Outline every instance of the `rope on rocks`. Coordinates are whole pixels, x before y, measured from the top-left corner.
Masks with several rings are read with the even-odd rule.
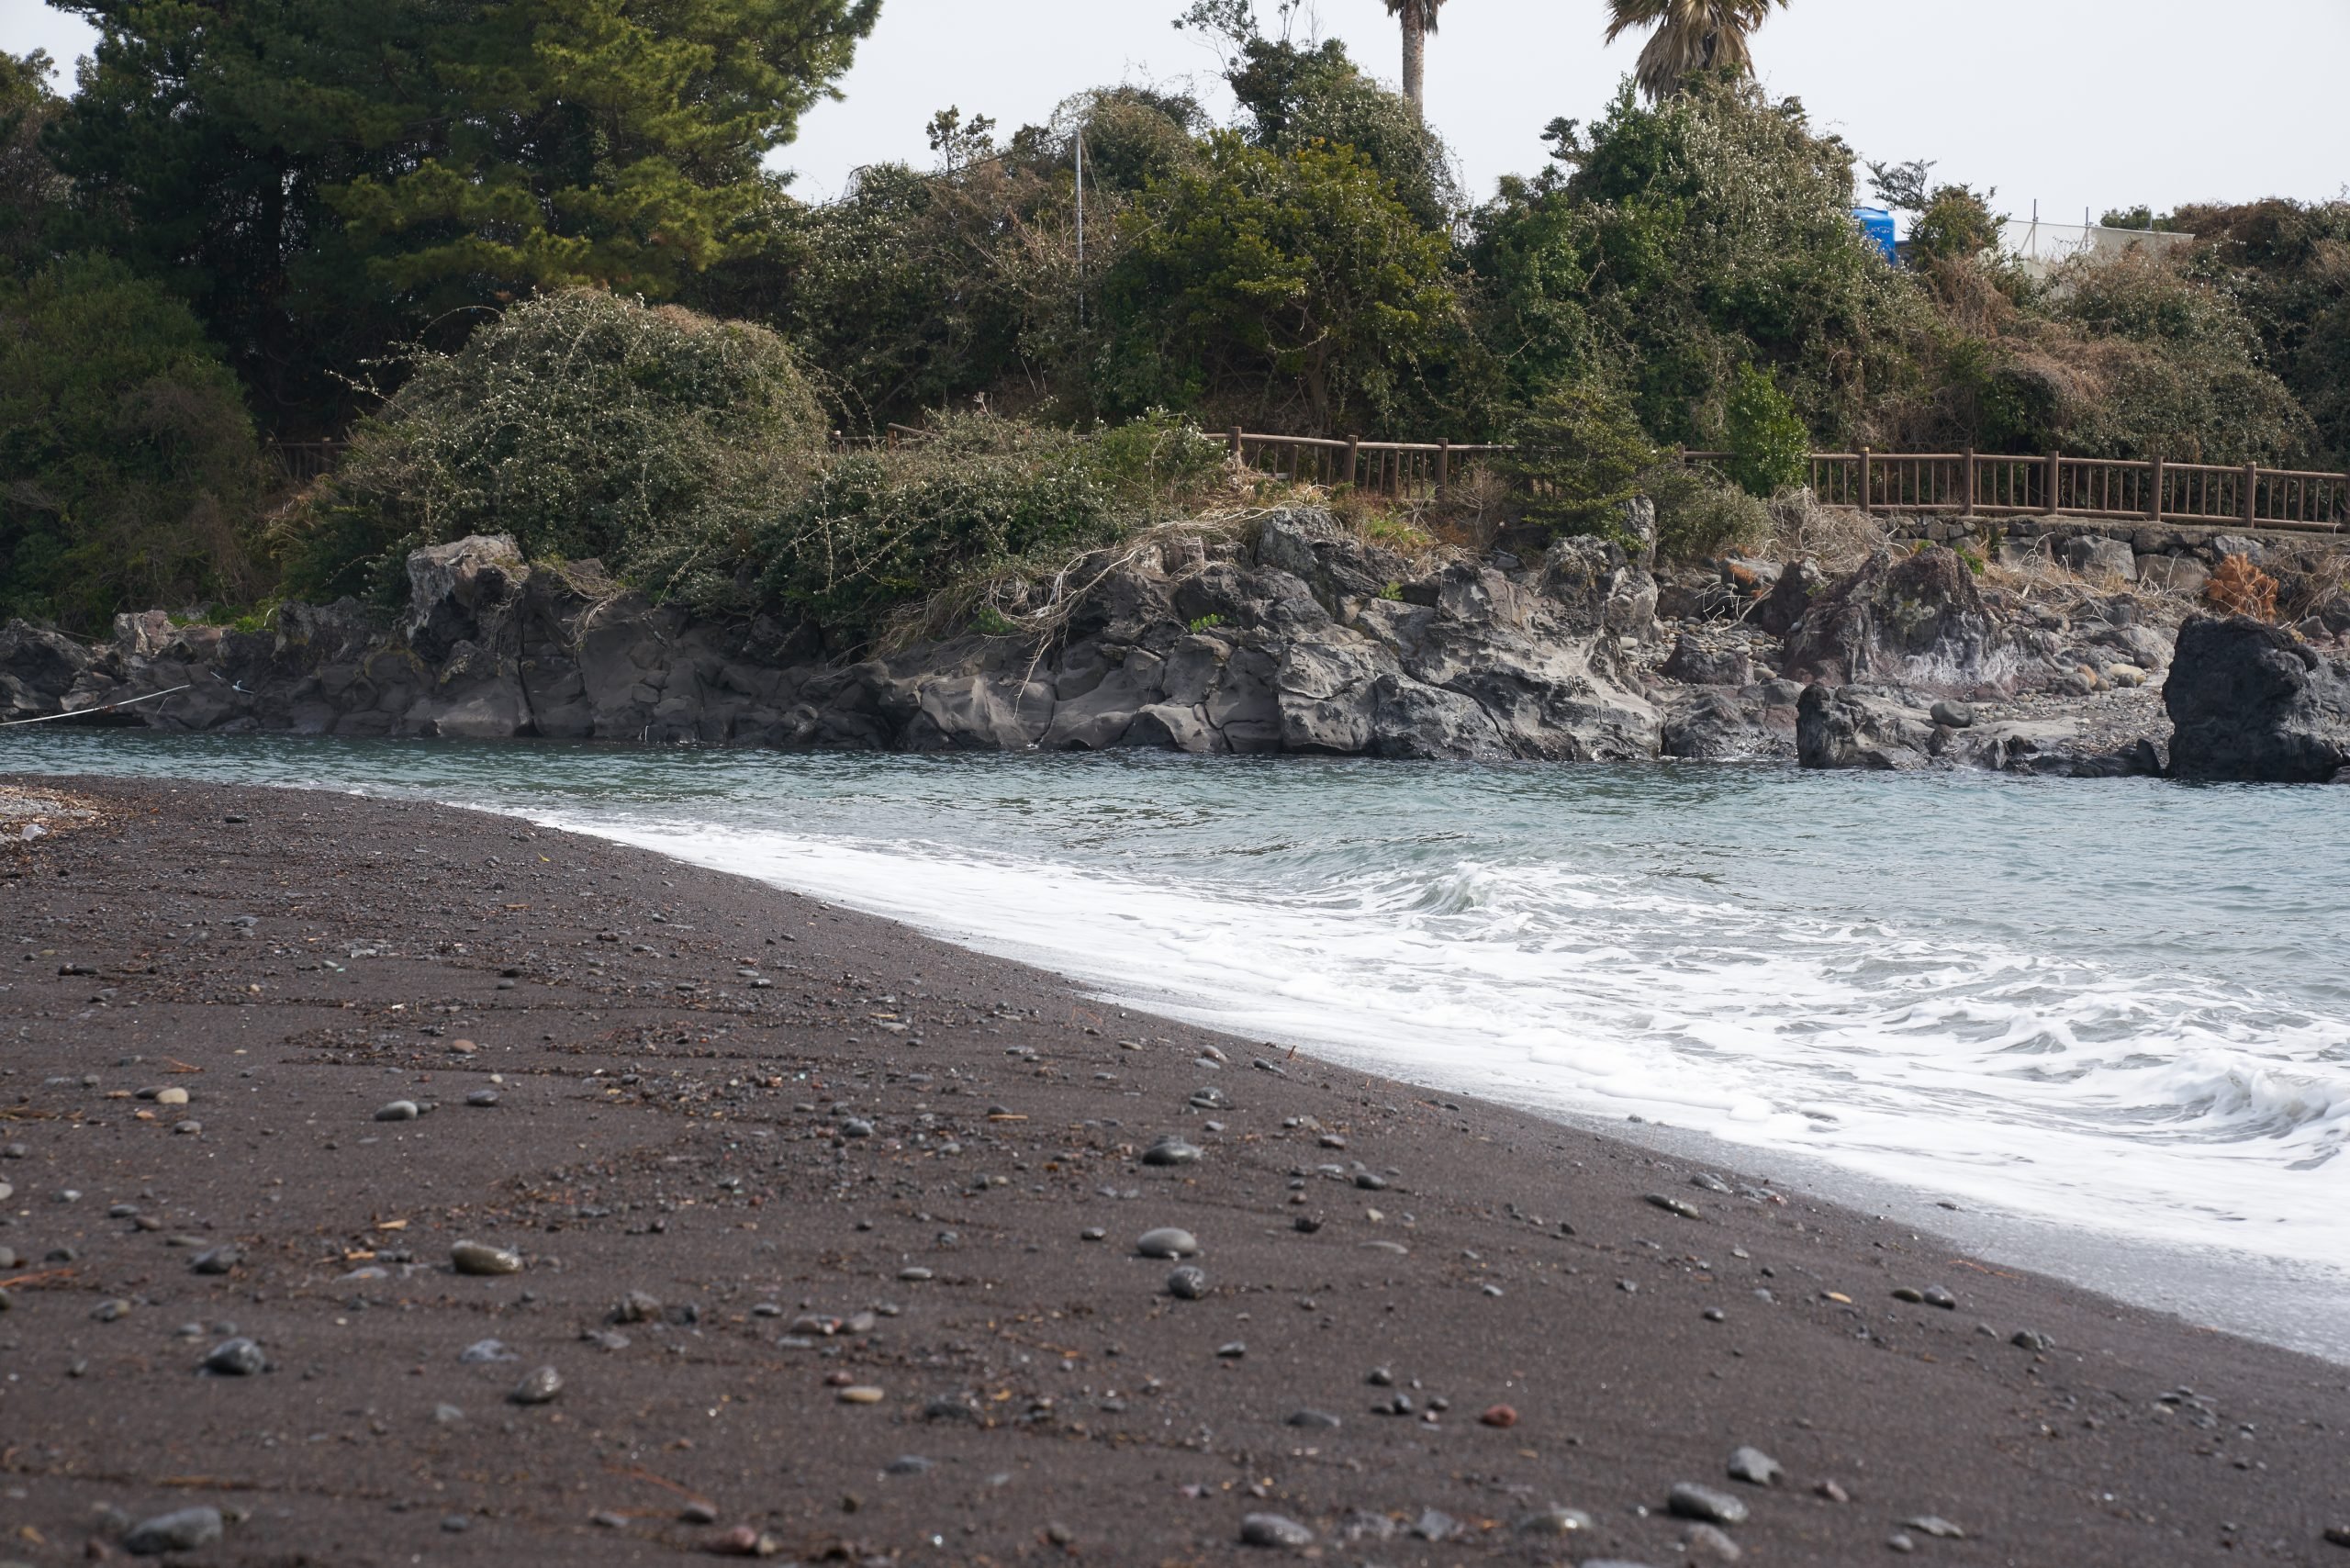
[[[70,717],[80,717],[114,712],[119,709],[161,699],[191,689],[194,683],[190,682],[176,687],[130,699],[80,710],[62,711],[56,713],[0,722],[0,728],[50,722]]]

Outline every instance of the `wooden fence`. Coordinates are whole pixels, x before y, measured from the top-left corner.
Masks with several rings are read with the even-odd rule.
[[[1285,480],[1326,486],[1349,485],[1365,491],[1395,498],[1429,495],[1451,483],[1455,465],[1512,449],[1504,445],[1457,443],[1443,440],[1433,443],[1384,442],[1257,434],[1235,427],[1225,435],[1229,452],[1243,464]]]
[[[2350,532],[2350,474],[2259,467],[2070,457],[2061,454],[2019,456],[1974,454],[1877,454],[1864,448],[1853,453],[1811,453],[1807,460],[1810,487],[1823,504],[1872,513],[1930,512],[1968,516],[2065,515],[2323,532]],[[1327,485],[1347,483],[1387,496],[1427,495],[1450,482],[1456,463],[1516,450],[1501,444],[1389,442],[1255,434],[1234,429],[1225,437],[1230,450],[1243,463],[1285,478]],[[1686,450],[1678,453],[1683,462],[1721,464],[1732,454]]]
[[[2026,456],[1975,454],[1882,454],[1863,450],[1808,454],[1809,486],[1823,504],[1873,513],[1928,512],[1970,516],[2058,515],[2338,533],[2350,532],[2350,474],[2259,467],[2073,457],[2055,453]],[[1434,495],[1473,460],[1516,450],[1505,444],[1388,442],[1252,433],[1235,427],[1225,437],[1236,460],[1279,478],[1329,487],[1343,485],[1397,498]],[[289,477],[306,483],[333,467],[341,442],[277,442],[275,451]],[[892,448],[925,438],[927,431],[893,424],[873,438],[833,432],[834,450]],[[1725,452],[1682,451],[1683,461],[1719,465],[1731,455]]]
[[[1822,503],[1872,513],[1916,511],[1992,517],[2036,514],[2168,521],[2277,530],[2337,532],[2350,531],[2350,474],[2168,462],[2080,458],[2056,454],[2029,456],[1953,454],[1877,454],[1865,449],[1851,453],[1815,453],[1808,457],[1810,484]],[[1725,454],[1691,453],[1690,459],[1718,458]]]

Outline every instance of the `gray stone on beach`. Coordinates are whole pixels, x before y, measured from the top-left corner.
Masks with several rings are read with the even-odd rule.
[[[1154,1259],[1178,1259],[1197,1255],[1201,1249],[1197,1238],[1187,1230],[1172,1226],[1155,1228],[1143,1234],[1136,1241],[1136,1250],[1140,1257]]]
[[[1935,723],[1956,729],[1970,728],[1975,722],[1976,715],[1972,704],[1949,700],[1934,701],[1930,710],[1930,716]]]
[[[1177,1166],[1196,1163],[1203,1158],[1203,1150],[1196,1146],[1170,1135],[1155,1141],[1142,1155],[1141,1163],[1152,1166]]]
[[[513,1274],[521,1271],[524,1262],[519,1253],[511,1249],[469,1240],[461,1240],[452,1247],[451,1255],[453,1266],[458,1274],[473,1276],[493,1276]]]
[[[420,1115],[420,1109],[415,1102],[405,1100],[397,1100],[379,1108],[374,1114],[374,1120],[386,1123],[413,1121]]]
[[[242,1261],[242,1254],[240,1249],[231,1244],[208,1249],[199,1253],[191,1260],[190,1268],[193,1272],[205,1275],[219,1275],[229,1273]]]
[[[1314,1545],[1315,1533],[1306,1526],[1284,1516],[1260,1513],[1247,1516],[1242,1522],[1239,1540],[1246,1545],[1290,1550],[1300,1550]]]
[[[1293,1428],[1319,1429],[1336,1429],[1341,1426],[1341,1419],[1337,1416],[1318,1410],[1307,1408],[1295,1411],[1286,1417],[1284,1424]]]
[[[507,1396],[511,1403],[522,1406],[537,1406],[552,1402],[564,1391],[565,1383],[560,1372],[553,1366],[541,1366],[527,1373]]]
[[[267,1359],[262,1348],[250,1338],[237,1337],[225,1340],[207,1353],[202,1364],[203,1371],[213,1375],[240,1377],[256,1375],[266,1370]]]
[[[1169,1294],[1183,1300],[1201,1300],[1207,1294],[1209,1287],[1208,1278],[1202,1269],[1187,1265],[1173,1270],[1167,1278],[1166,1288]]]
[[[493,1089],[484,1088],[468,1092],[464,1102],[468,1107],[484,1108],[494,1107],[499,1103],[500,1098],[498,1092]]]
[[[1965,1531],[1959,1526],[1939,1516],[1924,1515],[1904,1520],[1905,1528],[1937,1539],[1954,1540],[1965,1540]]]
[[[1732,1479],[1765,1486],[1774,1485],[1783,1477],[1783,1467],[1772,1456],[1751,1446],[1742,1446],[1733,1450],[1728,1465],[1728,1473]]]
[[[1747,1505],[1736,1497],[1718,1490],[1689,1483],[1673,1484],[1668,1495],[1668,1509],[1673,1516],[1718,1525],[1735,1525],[1742,1522],[1750,1516]]]
[[[218,1510],[208,1506],[195,1506],[153,1517],[136,1524],[124,1537],[123,1547],[133,1555],[151,1556],[170,1552],[193,1551],[221,1540],[224,1520]]]
[[[1520,1535],[1538,1538],[1572,1536],[1590,1529],[1593,1522],[1589,1515],[1579,1509],[1553,1506],[1522,1515],[1513,1522],[1512,1530]]]

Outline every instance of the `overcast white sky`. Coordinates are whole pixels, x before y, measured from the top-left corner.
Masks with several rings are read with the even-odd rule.
[[[1937,158],[1937,177],[1998,186],[2004,211],[2076,222],[2084,209],[2269,196],[2330,199],[2350,185],[2350,138],[2338,76],[2350,53],[2350,0],[1796,0],[1757,36],[1757,68],[1773,91],[1796,95],[1867,158]],[[784,159],[811,199],[838,191],[856,166],[890,158],[927,161],[923,128],[933,111],[951,104],[1012,126],[1043,118],[1067,95],[1108,82],[1191,78],[1205,101],[1227,108],[1210,49],[1169,27],[1182,0],[884,0],[880,22],[843,85],[845,101],[818,107]],[[1601,47],[1605,0],[1449,0],[1429,53],[1430,116],[1455,148],[1473,196],[1485,196],[1499,174],[1540,167],[1539,129],[1556,115],[1595,118],[1638,52],[1636,40]],[[1312,0],[1319,26],[1385,77],[1397,72],[1397,33],[1381,0]],[[89,47],[86,29],[33,0],[0,0],[0,44],[18,52],[38,46],[66,61]]]

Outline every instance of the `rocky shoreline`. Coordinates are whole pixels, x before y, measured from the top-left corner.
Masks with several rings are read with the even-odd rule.
[[[1057,979],[746,880],[481,813],[319,793],[48,778],[0,781],[0,825],[49,824],[0,851],[0,922],[25,956],[0,980],[13,1027],[0,1041],[0,1512],[11,1529],[0,1559],[42,1564],[131,1552],[205,1563],[652,1562],[691,1552],[809,1563],[1223,1562],[1295,1555],[1375,1564],[1849,1564],[1901,1553],[1951,1564],[2329,1563],[2350,1535],[2338,1440],[2350,1414],[2343,1370],[1981,1261],[1935,1238],[1931,1201],[1872,1215],[1783,1184],[1100,1003]]]
[[[1240,533],[1174,529],[1072,565],[1044,635],[955,637],[848,662],[827,658],[804,627],[705,624],[612,581],[595,562],[529,566],[504,538],[475,536],[412,555],[409,604],[397,618],[355,603],[282,606],[267,631],[180,623],[161,611],[118,617],[112,642],[96,648],[17,622],[0,631],[0,720],[77,714],[172,730],[915,750],[1155,747],[1203,754],[1281,752],[1470,760],[1796,760],[1810,767],[1969,767],[2069,776],[2148,775],[2323,782],[2350,767],[2350,597],[2336,596],[2290,629],[2232,620],[2232,633],[2183,635],[2213,621],[2196,597],[2209,573],[2192,552],[2137,557],[2123,542],[2088,537],[2004,548],[1995,566],[1936,543],[1878,546],[1841,572],[1808,557],[1656,573],[1647,503],[1631,504],[1617,543],[1566,538],[1530,559],[1508,552],[1402,556],[1311,509],[1274,511]],[[2266,546],[2224,536],[2200,548],[2256,562]]]

